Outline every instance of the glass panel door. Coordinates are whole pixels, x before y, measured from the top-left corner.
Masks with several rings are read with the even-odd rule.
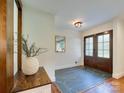
[[[112,49],[113,45],[113,32],[112,30],[110,31],[99,33],[92,35],[84,37],[84,65],[86,66],[93,67],[93,68],[101,70],[107,72],[112,73],[112,59],[113,47]]]

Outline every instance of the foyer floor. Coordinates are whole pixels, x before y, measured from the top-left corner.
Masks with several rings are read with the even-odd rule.
[[[112,79],[110,79],[105,81],[104,83],[97,86],[88,90],[85,92],[82,93],[124,93],[124,77],[121,78],[117,80],[117,79],[110,78]]]
[[[62,92],[63,93],[92,93],[92,91],[90,92],[86,92],[89,91],[89,89],[94,88],[94,87],[99,85],[103,83],[108,79],[111,78],[111,75],[105,72],[90,68],[86,67],[85,68],[80,66],[79,67],[67,68],[68,69],[57,70],[56,73],[56,82],[58,86],[59,86]],[[105,92],[101,92],[99,93],[103,93]],[[95,93],[94,91],[93,93]]]

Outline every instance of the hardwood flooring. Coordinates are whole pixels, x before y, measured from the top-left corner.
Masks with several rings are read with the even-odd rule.
[[[83,92],[86,93],[124,93],[124,77],[121,78],[117,80],[118,79],[113,79],[113,78],[108,80],[104,83],[93,88],[88,90],[89,91]]]
[[[90,89],[87,88],[86,90],[82,90],[82,91],[83,92],[79,91],[81,92],[77,92],[75,91],[76,92],[71,91],[69,92],[63,91],[64,89],[69,90],[70,85],[68,88],[67,83],[68,83],[73,86],[70,88],[73,88],[75,90],[77,88],[78,88],[79,90],[80,86],[82,87],[84,86],[83,84],[81,85],[81,83],[85,83],[85,88],[89,83],[89,80],[91,83],[92,79],[94,82],[96,78],[97,80],[97,77],[94,77],[94,78],[90,76],[92,75],[89,75],[93,73],[88,74],[89,76],[85,77],[87,78],[81,77],[83,78],[75,77],[79,80],[84,82],[79,82],[75,83],[75,82],[75,78],[73,78],[77,75],[75,74],[74,73],[75,70],[77,74],[78,73],[78,75],[82,75],[80,74],[83,72],[79,73],[77,72],[80,71],[80,69],[77,70],[77,68],[80,68],[78,67],[75,68],[70,68],[61,70],[57,73],[56,71],[56,78],[58,73],[59,73],[59,77],[61,77],[65,78],[66,76],[66,72],[70,82],[72,82],[74,81],[74,83],[71,83],[71,84],[65,79],[63,79],[62,83],[63,82],[65,82],[64,84],[66,88],[63,89],[63,87],[58,83],[56,83],[58,87],[61,86],[61,90],[64,92],[62,93],[72,93],[70,92],[76,93],[124,93],[124,77],[123,77],[119,79],[115,79],[110,77],[106,78],[106,80],[98,84],[97,82],[97,84],[93,84]],[[91,77],[90,79],[86,80],[88,77]],[[71,77],[70,78],[69,73],[71,73]],[[61,93],[60,91],[58,92],[54,92],[57,93]],[[74,86],[77,84],[79,84],[78,86]],[[60,80],[62,78],[59,78],[59,82]],[[87,69],[85,69],[86,72],[86,70],[90,71]],[[70,80],[71,78],[73,80],[71,81]],[[85,75],[86,76],[86,73],[84,73]],[[101,75],[103,75],[102,73]],[[85,82],[84,80],[85,78]],[[60,89],[59,87],[58,89]],[[82,71],[82,68],[81,70]]]
[[[123,77],[119,79],[114,79],[112,78],[108,80],[104,83],[96,86],[95,87],[90,89],[85,92],[81,92],[84,93],[124,93],[124,77]],[[52,93],[62,93],[59,91],[58,90],[55,86],[54,88],[54,92]]]
[[[61,92],[55,83],[53,83],[52,86],[52,93],[61,93]]]

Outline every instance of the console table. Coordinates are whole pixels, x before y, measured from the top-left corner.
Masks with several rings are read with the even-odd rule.
[[[40,67],[38,72],[36,74],[29,76],[24,75],[21,71],[16,74],[15,78],[15,82],[14,87],[12,91],[14,93],[60,93],[60,92],[54,84],[52,83],[45,70],[43,67]]]

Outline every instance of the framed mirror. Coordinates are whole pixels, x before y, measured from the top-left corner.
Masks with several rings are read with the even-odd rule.
[[[55,51],[57,52],[61,52],[59,53],[64,52],[65,52],[65,45],[66,43],[65,36],[60,36],[56,35],[55,38]]]

